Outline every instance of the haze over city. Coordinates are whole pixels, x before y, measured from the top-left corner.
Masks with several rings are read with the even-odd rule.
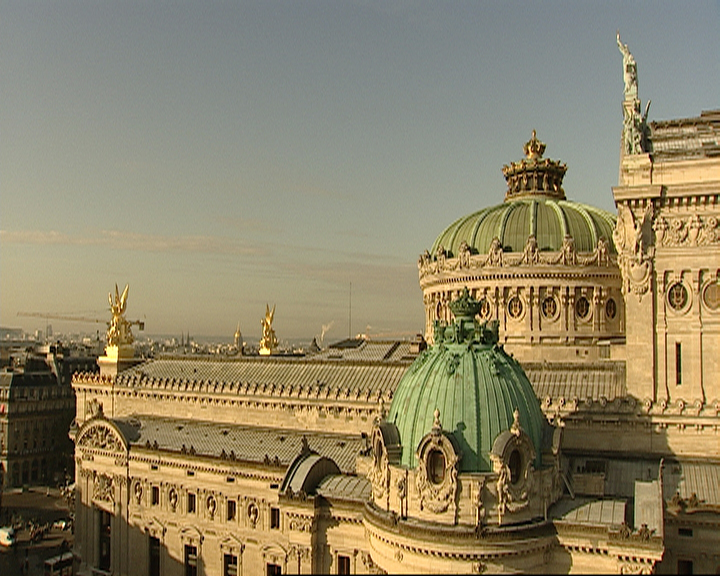
[[[347,337],[352,284],[352,333],[407,334],[423,331],[424,319],[416,265],[418,255],[457,217],[502,201],[505,189],[501,167],[519,159],[533,128],[547,145],[545,156],[568,164],[564,185],[568,198],[614,211],[611,187],[617,183],[623,78],[615,36],[618,30],[637,60],[640,98],[651,103],[649,121],[690,116],[717,106],[720,89],[720,7],[717,2],[672,3],[280,2],[208,3],[68,2],[46,3],[0,2],[0,135],[0,325],[44,330],[46,320],[17,316],[21,310],[107,318],[107,292],[130,283],[128,317],[144,319],[148,333],[231,335],[239,322],[243,334],[258,335],[266,304],[276,305],[275,328],[279,338],[310,338],[329,325],[328,340]],[[80,330],[77,325],[52,322],[56,330]]]

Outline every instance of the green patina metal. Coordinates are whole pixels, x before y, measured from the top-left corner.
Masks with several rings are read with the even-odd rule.
[[[439,410],[443,429],[453,435],[463,455],[459,463],[460,472],[488,472],[492,470],[490,452],[497,435],[511,427],[515,408],[519,411],[521,425],[533,442],[537,453],[536,468],[540,465],[540,450],[545,419],[532,387],[519,363],[505,353],[498,343],[498,323],[480,323],[475,320],[480,304],[470,297],[466,287],[463,295],[450,305],[456,319],[449,325],[435,324],[435,344],[419,356],[401,380],[396,390],[387,420],[397,425],[403,449],[400,463],[410,468],[416,467],[415,451],[421,439],[432,430],[435,409]]]
[[[462,243],[466,242],[472,253],[487,254],[494,238],[499,238],[505,252],[522,252],[529,236],[534,234],[540,251],[560,251],[565,235],[573,236],[575,248],[578,252],[593,252],[600,238],[604,237],[609,243],[608,247],[614,254],[615,248],[611,240],[616,218],[612,213],[583,204],[567,200],[561,184],[567,167],[559,162],[542,158],[546,145],[539,141],[534,131],[531,138],[524,146],[525,158],[519,162],[504,166],[503,170],[508,186],[504,202],[458,219],[441,233],[433,243],[431,254],[435,255],[441,246],[449,256],[457,256]]]
[[[522,252],[529,235],[534,233],[541,251],[560,251],[566,233],[574,238],[576,249],[580,252],[593,252],[600,236],[608,240],[611,252],[615,253],[614,245],[611,240],[616,217],[608,212],[582,203],[540,197],[513,199],[458,219],[437,236],[430,253],[434,255],[441,246],[453,256],[457,255],[461,242],[466,241],[473,253],[485,254],[489,251],[493,238],[497,236],[506,251]]]

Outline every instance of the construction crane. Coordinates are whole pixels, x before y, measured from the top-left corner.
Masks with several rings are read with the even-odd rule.
[[[47,322],[48,319],[75,322],[104,324],[108,326],[110,325],[110,321],[100,320],[101,319],[55,314],[50,313],[28,312],[18,312],[17,315],[27,317],[34,317],[45,318]],[[140,331],[144,331],[145,323],[144,321],[137,320],[129,321],[129,325],[136,325]]]

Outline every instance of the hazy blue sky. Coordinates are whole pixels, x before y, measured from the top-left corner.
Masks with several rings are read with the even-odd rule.
[[[423,315],[416,265],[417,257],[456,217],[502,201],[505,187],[501,166],[519,158],[533,128],[547,145],[546,156],[568,163],[565,189],[568,197],[613,211],[611,188],[617,181],[623,83],[616,29],[638,62],[640,98],[651,99],[650,120],[689,117],[720,106],[720,3],[716,2],[295,2],[167,2],[93,1],[0,2],[0,324],[32,330],[45,327],[42,319],[17,317],[18,310],[106,317],[108,291],[129,282],[128,317],[145,319],[149,333],[233,334],[238,321],[248,341],[258,337],[266,302],[277,306],[275,325],[279,338],[311,337],[333,321],[328,340],[347,337],[349,289],[352,282],[352,330],[375,333],[422,331]],[[55,330],[90,328],[53,320]]]

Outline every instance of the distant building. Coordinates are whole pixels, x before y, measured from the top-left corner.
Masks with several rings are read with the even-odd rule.
[[[426,314],[426,339],[410,343],[349,339],[307,357],[285,356],[219,358],[165,357],[139,362],[126,357],[126,369],[113,368],[109,354],[100,374],[77,374],[71,382],[78,398],[74,429],[77,494],[75,550],[84,574],[169,575],[440,573],[672,573],[717,572],[720,568],[720,380],[720,112],[703,113],[698,118],[648,123],[640,113],[635,60],[617,38],[624,60],[625,93],[619,184],[613,189],[618,215],[568,201],[561,183],[566,166],[543,157],[544,146],[533,133],[524,159],[503,168],[508,184],[504,203],[475,212],[446,228],[418,263]]]
[[[72,356],[60,345],[46,345],[30,351],[15,355],[12,364],[0,371],[0,474],[5,488],[36,484],[53,484],[64,479],[66,474],[72,476],[74,470],[72,442],[67,438],[67,430],[75,415],[75,395],[70,383],[72,375],[76,372],[91,373],[97,370],[97,358],[85,356]]]

